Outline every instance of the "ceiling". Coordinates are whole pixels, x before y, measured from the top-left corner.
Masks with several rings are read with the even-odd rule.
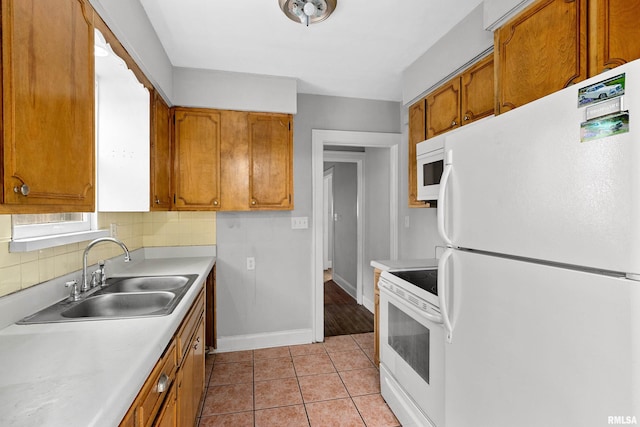
[[[472,11],[483,0],[339,0],[335,12],[325,21],[305,27],[290,20],[281,12],[277,0],[140,0],[173,66],[289,77],[297,79],[299,93],[317,94],[383,100],[402,101],[401,78],[404,70],[456,24]]]

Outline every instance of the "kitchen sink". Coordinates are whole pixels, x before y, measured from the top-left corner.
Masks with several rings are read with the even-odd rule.
[[[159,316],[171,314],[175,308],[195,281],[197,275],[186,275],[115,277],[107,279],[106,286],[92,289],[79,301],[70,301],[66,299],[50,306],[16,323],[20,324],[47,323],[98,320]]]
[[[176,295],[170,292],[147,292],[145,293],[115,293],[98,295],[89,297],[70,308],[65,310],[60,313],[62,317],[71,318],[104,317],[127,317],[149,315],[162,313],[169,304],[175,299]]]
[[[175,275],[177,276],[158,276],[136,277],[114,278],[107,279],[107,286],[103,289],[102,293],[127,292],[167,291],[174,291],[183,287],[189,282],[190,276]]]

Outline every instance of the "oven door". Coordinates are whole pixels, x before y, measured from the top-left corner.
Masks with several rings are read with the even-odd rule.
[[[394,412],[407,411],[417,407],[422,414],[418,413],[401,415],[397,413],[398,417],[413,420],[420,419],[424,414],[434,427],[444,426],[444,332],[442,326],[429,320],[418,310],[386,289],[380,287],[380,356],[382,380],[383,395],[387,401],[400,402],[401,408],[393,408]],[[392,377],[390,381],[386,381],[384,376],[387,372]],[[412,400],[408,403],[407,396]]]

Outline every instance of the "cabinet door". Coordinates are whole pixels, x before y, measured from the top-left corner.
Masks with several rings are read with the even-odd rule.
[[[221,201],[222,209],[226,211],[249,211],[249,145],[247,112],[231,111],[221,111],[222,125],[222,135],[220,159],[221,181]]]
[[[426,140],[426,100],[424,98],[409,107],[408,112],[408,124],[409,128],[408,133],[408,201],[409,207],[425,207],[425,202],[417,199],[417,174],[416,145],[420,142]]]
[[[197,410],[205,389],[205,353],[206,349],[205,340],[205,329],[204,316],[200,322],[198,329],[194,337],[193,344],[193,384],[193,401],[194,409]]]
[[[2,15],[3,159],[3,203],[20,206],[12,211],[26,213],[46,210],[47,206],[55,206],[55,211],[94,211],[95,201],[94,67],[93,11],[84,0],[2,0]]]
[[[291,115],[283,114],[251,113],[248,115],[249,131],[249,202],[252,209],[263,210],[282,210],[293,209],[292,191],[293,187],[293,147],[291,119]]]
[[[464,125],[488,116],[494,114],[494,107],[495,103],[494,92],[494,65],[493,55],[492,55],[480,61],[471,68],[461,75],[461,103],[462,125]]]
[[[196,332],[190,342],[188,351],[178,376],[178,394],[177,398],[178,406],[178,426],[189,426],[194,425],[195,420],[201,399],[204,391],[205,381],[205,370],[204,319],[201,318]]]
[[[539,0],[495,32],[495,58],[497,70],[497,98],[496,113],[501,113],[520,106],[587,78],[586,25],[586,0]]]
[[[640,58],[640,26],[638,20],[640,13],[640,0],[595,0],[590,3],[589,15],[590,19],[590,75],[592,76],[630,61]]]
[[[171,206],[171,150],[170,123],[171,117],[169,108],[163,99],[155,90],[152,98],[151,115],[151,165],[150,206],[151,210],[169,210]]]
[[[176,108],[174,112],[174,166],[173,175],[174,209],[179,210],[216,210],[220,208],[220,113],[213,110]]]
[[[427,113],[426,117],[427,129],[427,139],[436,136],[460,126],[460,77],[456,77],[445,84],[432,93],[427,98]]]
[[[176,392],[175,393],[176,387],[174,386],[164,402],[159,414],[153,425],[155,427],[180,427],[177,423],[176,425],[177,419]]]

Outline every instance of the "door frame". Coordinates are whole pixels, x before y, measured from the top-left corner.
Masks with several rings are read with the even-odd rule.
[[[390,216],[390,253],[391,259],[396,259],[398,251],[398,208],[399,174],[398,153],[402,134],[396,133],[362,132],[312,129],[312,207],[313,211],[312,232],[312,251],[313,255],[312,270],[313,287],[312,294],[312,321],[313,339],[317,342],[324,342],[324,311],[323,254],[323,219],[324,149],[324,145],[362,147],[389,148],[390,196],[389,210]]]

